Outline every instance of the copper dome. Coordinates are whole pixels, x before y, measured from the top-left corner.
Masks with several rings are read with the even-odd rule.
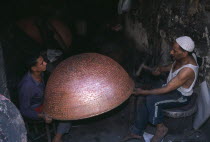
[[[125,70],[116,62],[112,59],[106,56],[100,54],[94,53],[85,53],[79,55],[73,56],[65,60],[58,65],[51,75],[48,81],[46,86],[44,106],[44,112],[50,116],[55,119],[62,120],[74,120],[86,118],[101,114],[110,110],[118,106],[126,100],[131,94],[134,86],[133,82]]]

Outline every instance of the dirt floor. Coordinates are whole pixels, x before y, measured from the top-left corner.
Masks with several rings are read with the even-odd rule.
[[[133,116],[131,115],[131,111],[130,107],[133,107],[128,103],[124,103],[123,105],[116,109],[112,111],[97,117],[86,120],[75,122],[73,122],[73,126],[69,134],[65,135],[64,140],[64,142],[120,142],[121,139],[127,134],[128,134],[130,124],[132,123]],[[208,142],[208,141],[203,131],[196,131],[190,130],[191,128],[191,121],[187,121],[191,118],[187,118],[185,122],[184,120],[185,125],[181,124],[180,123],[181,119],[174,121],[169,118],[167,119],[166,120],[166,124],[170,123],[169,133],[167,135],[164,139],[163,142]],[[149,124],[146,130],[147,133],[152,134],[155,132],[155,127]],[[137,140],[131,140],[128,142],[137,142]],[[179,126],[184,126],[185,128],[181,127]]]

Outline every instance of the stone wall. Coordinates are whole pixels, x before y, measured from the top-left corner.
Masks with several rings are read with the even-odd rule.
[[[145,51],[153,55],[153,65],[164,65],[171,62],[168,52],[169,53],[171,46],[171,44],[174,40],[177,37],[185,35],[190,36],[195,42],[196,47],[195,51],[197,55],[203,59],[203,64],[201,67],[200,75],[199,79],[201,80],[206,79],[209,85],[210,83],[210,45],[209,33],[210,25],[210,5],[208,1],[196,0],[142,0],[138,0],[138,8],[130,10],[130,12],[125,14],[125,27],[126,35],[132,39],[135,43],[136,48],[142,51]]]
[[[15,105],[8,99],[4,96],[0,94],[0,131],[0,142],[27,142],[27,134],[23,119]]]
[[[10,98],[9,90],[8,89],[7,84],[7,80],[6,76],[4,63],[3,52],[1,42],[0,45],[0,94],[4,94],[5,97]]]

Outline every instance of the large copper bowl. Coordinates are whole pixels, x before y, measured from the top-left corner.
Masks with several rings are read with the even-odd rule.
[[[79,55],[73,56],[65,60],[58,65],[51,75],[47,83],[45,95],[44,108],[44,112],[51,116],[52,118],[60,120],[76,120],[90,117],[95,116],[108,111],[116,107],[122,103],[131,95],[134,85],[133,81],[130,78],[126,71],[116,62],[112,59],[106,56],[95,53],[85,53]]]

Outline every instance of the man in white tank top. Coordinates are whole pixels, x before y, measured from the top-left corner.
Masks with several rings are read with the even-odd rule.
[[[161,141],[167,133],[168,129],[163,123],[163,114],[162,110],[164,109],[182,106],[188,104],[191,96],[193,92],[193,88],[195,84],[198,73],[198,67],[197,63],[196,58],[192,53],[194,49],[194,42],[190,37],[186,36],[181,37],[177,38],[174,44],[170,53],[172,57],[175,61],[174,63],[167,66],[162,67],[158,67],[154,72],[153,70],[153,75],[159,75],[163,72],[167,72],[170,71],[166,84],[160,88],[149,90],[144,90],[140,88],[136,88],[134,91],[134,95],[146,95],[146,102],[137,108],[137,114],[136,119],[133,126],[131,126],[130,130],[131,134],[123,140],[125,141],[129,139],[138,139],[144,142],[143,135],[144,131],[148,122],[152,123],[152,124],[157,126],[156,132],[154,136],[150,142],[161,142]]]

